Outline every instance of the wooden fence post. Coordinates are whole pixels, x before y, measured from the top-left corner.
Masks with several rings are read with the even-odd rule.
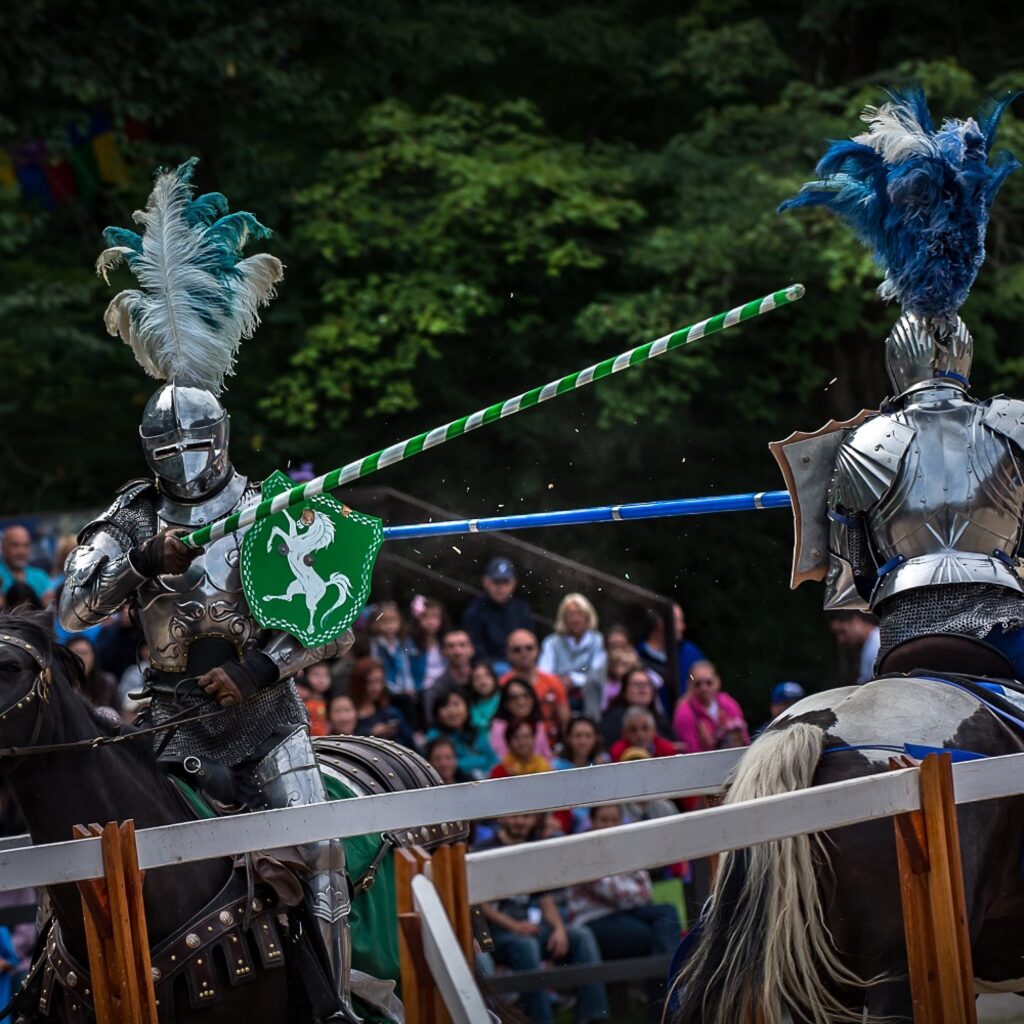
[[[106,825],[74,826],[74,838],[99,837],[103,854],[104,878],[79,883],[89,958],[89,966],[97,1024],[157,1024],[158,1020],[142,891],[142,874],[138,867],[134,822],[128,821],[119,825],[113,822]]]
[[[956,808],[954,800],[951,756],[947,753],[927,756],[920,766],[921,810],[893,817],[894,821],[908,963],[916,1024],[976,1024],[977,1020]],[[889,762],[892,768],[905,767],[897,762]]]
[[[429,857],[421,848],[397,848],[394,852],[394,860],[402,1002],[404,1007],[406,1024],[436,1024],[433,986],[430,970],[424,958],[420,917],[414,906],[411,883],[415,876],[422,873]]]

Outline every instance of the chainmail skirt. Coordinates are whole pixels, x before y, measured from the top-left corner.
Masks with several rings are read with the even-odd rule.
[[[254,752],[279,728],[308,725],[308,715],[292,681],[288,680],[261,690],[239,705],[224,709],[222,714],[197,722],[184,725],[175,730],[161,757],[179,759],[192,755],[217,761],[233,767],[251,758]],[[207,698],[198,694],[183,695],[175,702],[154,693],[150,713],[151,724],[160,725],[188,710],[213,710],[213,703]]]

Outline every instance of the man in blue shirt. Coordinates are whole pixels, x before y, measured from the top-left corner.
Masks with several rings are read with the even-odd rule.
[[[50,590],[50,578],[45,571],[29,564],[32,544],[29,532],[24,526],[16,524],[5,528],[0,543],[0,594],[5,594],[14,582],[27,583],[41,599],[47,598]]]
[[[482,578],[483,595],[475,599],[464,611],[461,622],[462,627],[469,635],[477,656],[489,661],[500,675],[509,668],[505,651],[507,638],[515,629],[525,629],[537,634],[532,612],[526,601],[513,595],[518,581],[512,561],[502,557],[494,557],[488,563]]]
[[[674,602],[672,607],[677,656],[678,676],[680,693],[685,693],[688,680],[692,666],[699,661],[707,660],[705,655],[697,645],[685,637],[686,625],[684,612],[679,602]],[[637,645],[638,652],[645,663],[656,671],[664,673],[668,663],[666,648],[665,623],[659,610],[649,609],[647,615],[649,632],[647,638]],[[663,703],[669,700],[667,689],[663,687],[662,694]]]

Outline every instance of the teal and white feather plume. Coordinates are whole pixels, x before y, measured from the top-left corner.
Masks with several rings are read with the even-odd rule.
[[[231,374],[241,339],[250,338],[259,322],[258,310],[275,296],[275,285],[283,278],[283,266],[277,258],[263,253],[242,259],[242,250],[250,238],[267,239],[272,233],[249,212],[228,213],[228,200],[218,192],[193,197],[192,175],[197,159],[193,157],[174,170],[159,173],[145,209],[134,212],[133,220],[143,227],[142,233],[108,226],[102,234],[109,247],[99,257],[95,268],[106,281],[109,271],[125,261],[142,287],[119,292],[110,303],[103,318],[108,332],[126,342],[147,374],[167,382],[204,388],[219,395],[226,375]]]

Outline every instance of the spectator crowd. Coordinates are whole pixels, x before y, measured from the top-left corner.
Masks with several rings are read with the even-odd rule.
[[[429,596],[417,596],[406,606],[388,600],[366,607],[355,626],[356,642],[344,658],[311,666],[295,680],[314,735],[351,734],[391,739],[425,755],[445,784],[570,769],[605,763],[748,745],[752,735],[740,704],[726,692],[715,664],[688,636],[683,607],[674,604],[671,624],[655,609],[648,610],[642,635],[633,635],[623,624],[602,624],[591,600],[582,593],[567,593],[554,611],[554,630],[542,637],[530,605],[517,593],[516,568],[507,558],[497,557],[483,568],[482,593],[454,618],[452,608]],[[670,882],[680,894],[685,864],[652,875],[645,871],[616,876],[558,893],[529,894],[483,907],[496,945],[480,966],[531,969],[543,962],[578,963],[672,951],[679,938],[681,899],[655,900],[658,882]],[[124,611],[98,627],[77,634],[56,634],[83,662],[86,697],[111,716],[130,722],[140,710],[148,653],[135,626]],[[477,848],[506,846],[690,809],[664,800],[641,805],[570,808],[551,815],[514,815],[476,824]],[[63,582],[60,570],[74,539],[57,543],[51,572],[31,561],[32,541],[24,526],[7,526],[0,540],[0,607],[52,610]],[[574,1002],[579,1021],[608,1019],[605,988],[597,981],[579,987]],[[521,996],[528,1018],[541,1024],[553,1020],[552,994],[538,990]],[[799,683],[777,683],[770,696],[773,716],[804,695]]]

